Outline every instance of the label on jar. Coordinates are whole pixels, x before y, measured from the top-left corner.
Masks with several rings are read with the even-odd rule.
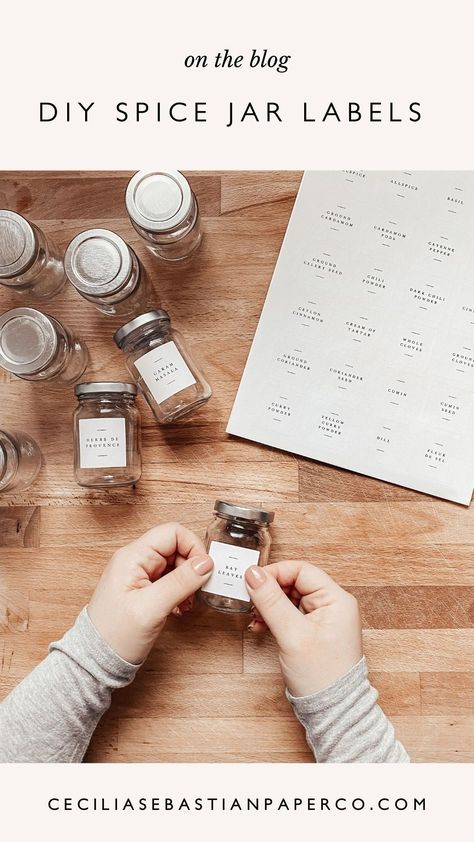
[[[126,458],[126,430],[124,418],[95,418],[91,419],[79,419],[79,428],[80,468],[125,467],[127,463]]]
[[[244,601],[250,603],[250,597],[245,584],[244,573],[250,566],[258,564],[260,555],[259,551],[230,544],[212,541],[208,551],[214,562],[214,569],[209,579],[203,587],[202,591]]]
[[[196,383],[194,376],[179,351],[174,341],[169,341],[148,352],[140,358],[135,361],[135,365],[150,391],[157,402],[161,403],[180,391]]]

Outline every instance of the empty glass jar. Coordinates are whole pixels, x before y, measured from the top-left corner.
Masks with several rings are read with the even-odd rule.
[[[146,242],[151,252],[166,261],[178,261],[188,258],[200,245],[202,238],[198,202],[186,178],[178,171],[139,171],[132,178],[127,187],[125,200],[128,213],[133,226]]]
[[[171,327],[170,318],[165,310],[152,310],[135,318],[116,331],[114,339],[119,348],[123,350],[127,358],[127,365],[159,423],[168,424],[195,410],[209,399],[212,392],[197,364],[192,358],[180,333]]]
[[[0,430],[0,493],[15,493],[25,490],[34,482],[41,468],[41,452],[36,442],[30,436],[21,432]]]
[[[213,572],[200,591],[202,600],[210,606],[218,610],[231,613],[249,612],[251,608],[251,600],[245,584],[244,574],[249,567],[255,565],[263,566],[268,563],[271,541],[269,526],[274,521],[274,512],[216,500],[214,508],[214,518],[206,532],[206,548],[214,563]]]
[[[65,282],[65,275],[62,260],[56,247],[39,228],[18,213],[7,210],[0,210],[0,283],[20,294],[39,299],[48,299],[59,293]]]
[[[134,384],[123,382],[84,382],[75,386],[75,393],[78,399],[78,406],[74,413],[74,470],[76,479],[79,485],[89,487],[104,487],[130,485],[135,483],[139,480],[141,473],[140,440],[140,416],[135,404],[137,388]]]
[[[71,384],[78,380],[85,370],[88,360],[88,352],[85,343],[77,338],[67,327],[52,317],[33,308],[22,307],[9,310],[0,316],[0,367],[22,379],[34,381],[57,381],[63,384]]]
[[[68,279],[82,297],[93,303],[98,310],[108,315],[116,315],[131,316],[144,311],[150,305],[151,297],[150,286],[144,269],[135,253],[122,238],[113,232],[105,229],[91,229],[82,232],[73,239],[66,250],[64,261],[65,269]]]

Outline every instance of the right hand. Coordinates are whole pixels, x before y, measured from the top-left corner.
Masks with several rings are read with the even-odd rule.
[[[265,567],[251,566],[245,573],[246,584],[255,608],[255,616],[248,629],[257,633],[268,627],[274,636],[278,645],[281,669],[288,689],[293,696],[299,697],[312,694],[329,686],[351,669],[362,657],[362,639],[361,622],[357,600],[342,588],[326,573],[308,562],[298,561],[284,561],[271,564]]]

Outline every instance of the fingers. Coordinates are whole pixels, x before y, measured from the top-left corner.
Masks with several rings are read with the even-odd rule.
[[[276,639],[280,647],[284,648],[290,637],[299,630],[300,624],[304,622],[303,616],[284,593],[275,577],[267,573],[268,568],[253,566],[248,568],[245,574],[246,585],[259,616],[253,630],[258,631],[261,624],[260,618],[264,621]]]
[[[145,570],[152,580],[163,573],[168,565],[180,564],[183,559],[207,556],[204,545],[200,538],[181,524],[176,522],[170,522],[154,527],[142,535],[127,548],[129,554],[133,554],[135,559]]]
[[[159,619],[163,619],[171,613],[174,608],[182,603],[202,586],[208,578],[213,568],[213,560],[204,553],[187,560],[143,590],[141,598],[148,602],[148,609]]]
[[[206,555],[204,545],[200,538],[187,528],[178,522],[171,522],[169,523],[161,524],[151,529],[138,539],[142,543],[151,548],[155,551],[168,558],[176,553],[185,558],[192,557],[196,555]]]
[[[296,560],[288,560],[274,563],[266,566],[265,571],[277,581],[282,588],[301,598],[311,594],[318,603],[317,607],[328,604],[344,591],[328,574],[318,567],[308,562]]]

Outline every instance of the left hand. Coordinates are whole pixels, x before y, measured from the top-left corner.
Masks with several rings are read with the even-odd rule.
[[[178,523],[167,523],[155,527],[131,543],[117,551],[107,565],[95,590],[88,607],[89,617],[100,634],[116,653],[131,664],[141,664],[147,656],[170,613],[180,613],[178,607],[206,582],[213,568],[213,561],[207,554],[203,543],[194,533]]]

